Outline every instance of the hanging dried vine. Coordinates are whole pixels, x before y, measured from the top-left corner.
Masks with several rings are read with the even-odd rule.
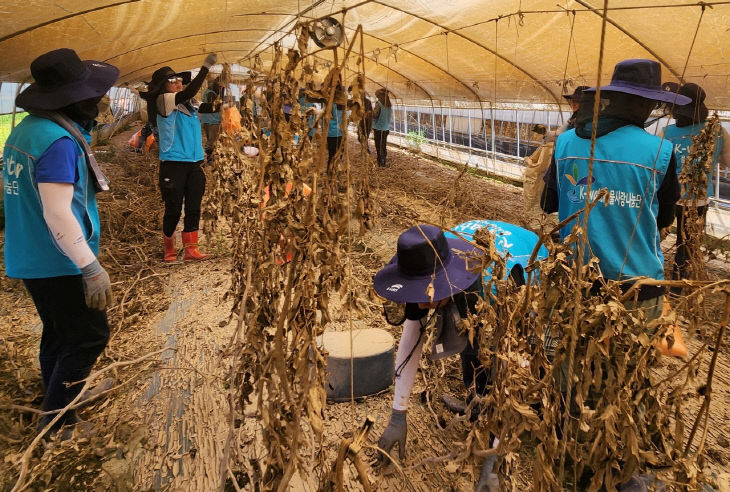
[[[311,116],[299,103],[300,89],[308,88],[308,96],[313,97],[316,73],[306,52],[308,29],[302,26],[298,33],[298,50],[285,51],[275,45],[272,64],[263,83],[252,78],[245,91],[246,99],[256,102],[256,116],[247,104],[243,109],[241,132],[222,136],[216,148],[204,214],[207,227],[214,227],[216,218],[227,218],[233,241],[233,281],[230,293],[234,300],[233,312],[238,318],[238,326],[228,351],[235,355],[231,378],[236,403],[231,408],[232,427],[246,403],[254,402],[258,410],[264,455],[252,468],[249,480],[262,490],[285,490],[295,471],[308,469],[301,457],[304,447],[315,453],[321,472],[325,454],[317,448],[323,433],[322,411],[325,403],[324,376],[325,356],[316,342],[330,319],[329,302],[333,293],[341,293],[346,308],[357,308],[357,300],[346,287],[346,238],[359,229],[351,227],[350,200],[357,200],[355,220],[365,227],[372,220],[367,211],[371,209],[367,182],[350,186],[347,153],[328,164],[326,138],[335,92],[341,84],[342,71],[351,56],[352,44],[339,64],[336,57],[317,95],[323,102],[324,109],[318,117],[324,128],[308,139]],[[257,145],[260,154],[254,159],[241,152],[242,145]],[[292,107],[289,118],[284,117],[284,104]],[[358,83],[365,79],[355,78],[358,95],[363,89]],[[343,123],[346,133],[347,117]]]

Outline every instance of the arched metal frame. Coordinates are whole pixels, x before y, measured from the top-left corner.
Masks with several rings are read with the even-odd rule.
[[[115,55],[104,60],[106,62],[118,57],[133,53],[139,50],[161,45],[170,42],[175,42],[184,39],[200,36],[205,36],[215,34],[231,32],[239,32],[262,31],[266,32],[271,31],[264,29],[242,29],[238,30],[214,31],[185,35],[163,41],[152,43]],[[432,98],[432,96],[429,91],[412,79],[400,72],[385,65],[382,66],[408,81],[421,90],[427,97]],[[120,79],[124,79],[131,74],[158,65],[153,63],[153,65],[149,65],[124,74],[120,75]],[[176,58],[158,62],[161,63],[166,63],[183,59],[180,57]],[[372,58],[365,56],[369,61],[376,62]],[[256,41],[252,39],[251,43],[256,43]],[[283,32],[285,31],[277,30],[275,32]],[[217,44],[214,40],[211,44]],[[242,41],[230,41],[233,42],[244,42]],[[383,86],[379,82],[378,86]],[[277,16],[282,14],[273,14]],[[236,50],[240,52],[245,50]],[[246,59],[245,57],[240,60]]]
[[[607,15],[606,21],[631,39],[657,59],[657,61],[663,65],[682,83],[684,83],[681,74],[676,71],[672,66],[657,53],[634,35],[629,32],[609,17]],[[574,0],[579,4],[585,7],[598,16],[603,16],[602,12],[586,2],[582,0]]]
[[[137,47],[133,49],[115,55],[105,59],[102,61],[109,62],[116,58],[139,51],[140,50],[170,42],[202,36],[235,32],[276,32],[288,35],[289,31],[254,28],[250,29],[239,29],[210,31],[202,32],[180,36]],[[449,72],[445,69],[432,62],[418,54],[402,47],[401,50],[429,65],[451,78],[461,85],[474,96],[477,101],[481,98],[476,91],[464,81]],[[363,32],[364,35],[389,45],[392,44],[384,39],[368,33]],[[406,79],[417,85],[414,80],[401,74]],[[288,15],[286,14],[265,14],[268,15]],[[264,50],[270,48],[272,45],[267,45]],[[353,31],[355,30],[346,26],[345,28]],[[224,43],[222,42],[213,42],[210,44]],[[429,92],[423,89],[424,93],[428,94]],[[369,57],[367,57],[372,61],[376,61]],[[229,41],[232,42],[241,42],[239,41]],[[262,46],[259,42],[258,46]]]
[[[72,18],[107,9],[119,6],[144,1],[142,0],[125,0],[117,3],[73,13],[38,24],[7,35],[0,38],[0,43],[26,33],[46,26],[55,23]]]
[[[195,54],[193,55],[186,55],[181,57],[177,57],[172,59],[162,60],[148,66],[142,67],[133,71],[120,75],[120,80],[125,78],[133,73],[150,68],[163,64],[187,59],[192,58],[199,58],[201,54]],[[375,84],[380,87],[384,86],[378,81],[366,76],[367,79]],[[220,50],[223,52],[236,52],[243,51],[245,50]],[[425,94],[429,95],[428,92],[423,89],[419,87]],[[401,75],[402,78],[409,81],[414,82],[409,79]],[[396,97],[401,97],[396,93],[392,91]]]
[[[335,14],[352,10],[369,3],[374,3],[408,15],[428,23],[443,30],[447,33],[452,33],[492,54],[521,72],[543,89],[558,105],[563,101],[549,87],[525,69],[504,55],[473,39],[458,32],[458,28],[450,29],[426,17],[406,11],[383,0],[365,0],[333,13]],[[70,19],[91,13],[115,8],[120,6],[138,3],[143,0],[125,0],[110,4],[72,13],[40,23],[0,37],[0,43],[18,37],[31,31]],[[316,0],[309,6],[303,9],[295,15],[291,14],[262,12],[260,13],[242,14],[243,16],[262,15],[292,16],[291,20],[283,24],[281,29],[263,30],[271,33],[263,39],[250,51],[242,58],[253,57],[262,45],[276,33],[289,32],[284,29],[325,2],[327,0]],[[644,49],[653,56],[677,78],[681,80],[681,74],[651,47],[623,27],[617,21],[607,18],[609,23]],[[426,62],[441,72],[447,73],[444,69],[411,51],[403,50],[422,61]],[[447,74],[467,89],[481,101],[479,94],[462,80],[451,74]],[[576,2],[595,14],[601,15],[596,9],[584,0],[576,0]],[[374,35],[367,35],[382,42],[388,42]],[[110,59],[131,52],[131,51],[116,55]],[[411,78],[403,77],[415,83]]]

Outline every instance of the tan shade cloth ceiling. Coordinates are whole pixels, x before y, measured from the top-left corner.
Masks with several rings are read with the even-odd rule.
[[[53,0],[4,0],[0,6],[0,81],[29,81],[29,64],[37,56],[54,48],[71,47],[84,59],[105,60],[121,68],[120,84],[147,80],[155,69],[167,64],[180,71],[199,67],[207,52],[217,51],[220,61],[250,66],[254,55],[259,55],[265,67],[272,57],[272,42],[281,41],[284,46],[293,46],[294,38],[290,33],[298,18],[303,20],[330,15],[344,23],[348,42],[359,24],[363,24],[367,82],[372,89],[385,85],[405,102],[423,100],[448,103],[458,101],[554,103],[577,85],[596,85],[600,49],[603,4],[596,0],[557,1],[553,0],[411,0],[364,1],[220,0]],[[730,72],[730,2],[711,2],[703,4],[679,0],[642,1],[632,0],[609,0],[602,77],[607,84],[616,62],[628,58],[650,58],[661,62],[664,80],[696,82],[706,89],[708,106],[715,109],[730,110],[728,79]],[[317,61],[325,68],[332,51],[319,52]]]

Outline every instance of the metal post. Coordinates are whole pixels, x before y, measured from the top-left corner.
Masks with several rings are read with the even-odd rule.
[[[520,155],[520,112],[515,109],[515,130],[517,133],[517,157],[521,156]]]
[[[471,116],[471,108],[469,108],[468,111],[468,122],[469,142],[469,147],[471,150],[472,146],[472,135]]]
[[[435,113],[433,108],[431,109],[432,129],[432,138],[433,140],[437,140],[436,134],[435,117]]]
[[[441,119],[442,135],[442,141],[445,142],[445,130],[443,109],[443,104],[440,108]]]
[[[408,130],[407,113],[407,106],[404,105],[404,125],[403,132],[406,136],[408,134]]]
[[[421,121],[420,115],[421,116],[420,110],[420,106],[416,106],[417,118],[418,127],[417,128],[417,133],[420,137],[421,131],[421,126],[420,128]]]
[[[495,110],[494,106],[490,102],[491,122],[491,140],[493,159],[495,166],[496,164],[496,146],[495,123]]]
[[[449,142],[452,146],[453,144],[453,126],[452,109],[451,104],[453,103],[450,103],[450,105],[448,109],[449,129],[450,130],[449,137]]]
[[[486,120],[484,118],[484,112],[482,107],[481,109],[481,119],[480,117],[482,127],[484,131],[483,133],[484,141],[485,149],[484,147],[485,153],[485,158],[488,149],[487,142],[486,124]]]

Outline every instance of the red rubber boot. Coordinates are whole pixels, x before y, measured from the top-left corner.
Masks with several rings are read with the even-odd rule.
[[[164,262],[173,262],[177,260],[177,255],[175,247],[174,232],[172,237],[168,237],[163,234],[164,242]]]
[[[193,231],[191,232],[182,232],[182,236],[183,244],[185,252],[184,255],[184,260],[203,260],[208,259],[210,255],[200,253],[198,249],[198,231]]]

